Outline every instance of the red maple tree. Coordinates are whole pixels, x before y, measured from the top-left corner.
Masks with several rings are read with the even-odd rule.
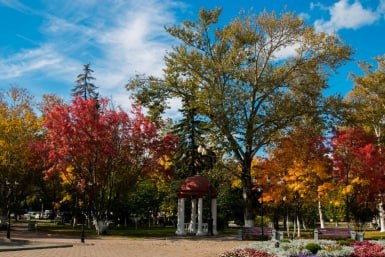
[[[368,218],[368,212],[376,209],[379,200],[379,196],[385,189],[384,163],[385,159],[384,153],[384,149],[377,144],[377,140],[374,136],[367,133],[361,128],[357,127],[351,128],[342,128],[336,131],[331,141],[333,149],[333,160],[334,166],[333,173],[337,183],[338,183],[340,192],[339,196],[345,201],[346,213],[348,219],[351,212],[356,219],[361,222],[364,217]]]
[[[44,174],[47,179],[58,175],[75,189],[79,195],[83,195],[87,192],[94,215],[94,219],[106,221],[112,201],[135,185],[139,179],[146,177],[153,172],[159,172],[162,168],[159,160],[165,155],[174,153],[177,138],[170,134],[160,137],[157,126],[143,115],[140,106],[133,106],[131,113],[129,114],[119,108],[112,108],[107,99],[98,100],[98,104],[94,99],[75,98],[71,104],[54,103],[44,108],[44,125],[45,133],[42,139],[35,147],[42,157],[46,167]]]

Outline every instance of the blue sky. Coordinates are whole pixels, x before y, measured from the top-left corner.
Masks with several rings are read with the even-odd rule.
[[[82,72],[82,65],[90,62],[101,96],[112,97],[114,102],[125,107],[129,106],[128,94],[123,86],[131,76],[137,73],[162,76],[163,55],[176,43],[164,30],[164,26],[178,24],[185,20],[195,20],[200,7],[209,8],[222,7],[221,23],[225,24],[235,18],[241,10],[259,12],[265,9],[280,12],[285,10],[294,12],[319,31],[337,33],[355,52],[352,61],[339,70],[338,74],[332,77],[330,81],[331,92],[336,92],[344,95],[352,88],[352,82],[348,77],[349,72],[358,73],[357,61],[365,60],[370,62],[373,57],[385,54],[385,0],[334,0],[320,1],[290,0],[185,0],[181,1],[165,0],[73,0],[69,1],[57,0],[0,0],[1,29],[0,34],[0,90],[7,90],[11,84],[28,90],[39,100],[42,94],[51,93],[59,95],[68,100],[78,74]],[[175,109],[179,105],[176,101],[171,103]]]

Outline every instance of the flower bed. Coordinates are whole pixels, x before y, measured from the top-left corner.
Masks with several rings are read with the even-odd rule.
[[[346,241],[341,243],[331,240],[294,240],[289,242],[282,242],[278,243],[273,241],[256,242],[248,246],[228,251],[220,255],[219,257],[385,257],[385,241],[376,241],[352,242]]]

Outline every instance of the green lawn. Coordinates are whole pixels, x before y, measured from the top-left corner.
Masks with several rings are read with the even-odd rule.
[[[111,237],[115,236],[132,238],[161,237],[159,238],[176,236],[175,235],[176,228],[172,227],[159,227],[155,226],[150,228],[147,226],[140,227],[137,229],[134,227],[119,227],[113,226],[107,229],[108,234],[102,236],[107,236]],[[49,234],[58,234],[75,236],[80,235],[82,227],[80,224],[74,228],[68,224],[62,225],[58,225],[52,222],[46,221],[37,221],[38,225],[37,224],[38,231],[43,232]],[[368,229],[365,232],[365,240],[372,240],[385,239],[385,232],[380,232],[376,230]],[[229,228],[219,232],[219,236],[236,236],[238,232],[238,228]],[[306,230],[301,230],[301,238],[305,239],[309,239],[313,238],[313,229]],[[85,229],[86,236],[98,236],[94,228],[90,229]],[[21,224],[27,221],[20,221]],[[285,238],[287,237],[285,232]]]

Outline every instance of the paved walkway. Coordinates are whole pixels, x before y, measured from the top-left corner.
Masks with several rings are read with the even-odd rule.
[[[241,242],[232,237],[200,238],[190,238],[190,239],[174,237],[158,239],[137,239],[115,238],[86,238],[84,243],[80,243],[80,238],[49,235],[35,232],[17,231],[11,231],[12,242],[8,242],[0,239],[0,257],[4,256],[11,257],[215,257],[227,250],[231,249],[238,246],[245,245],[245,242]],[[21,247],[32,247],[27,250]],[[6,231],[0,231],[5,236]],[[42,247],[45,249],[38,249]]]

